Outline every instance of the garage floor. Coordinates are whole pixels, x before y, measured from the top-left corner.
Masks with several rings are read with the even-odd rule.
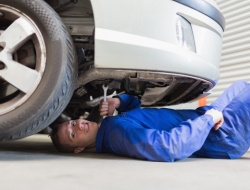
[[[18,141],[0,143],[0,190],[32,189],[39,190],[51,189],[60,190],[68,189],[91,190],[131,190],[135,189],[142,190],[158,190],[162,189],[177,190],[190,189],[205,190],[216,189],[227,190],[238,190],[250,189],[250,151],[242,158],[238,160],[193,159],[187,159],[173,163],[166,163],[142,161],[106,154],[97,154],[93,150],[85,152],[81,154],[61,154],[56,152],[47,135],[35,135]]]

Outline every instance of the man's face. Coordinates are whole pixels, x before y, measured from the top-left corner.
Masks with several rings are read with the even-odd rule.
[[[75,153],[76,153],[80,152],[86,148],[89,148],[95,144],[97,132],[98,132],[99,126],[97,123],[81,119],[77,119],[79,120],[71,120],[67,122],[60,124],[58,132],[59,140],[62,144],[67,144],[71,146],[72,147],[77,147],[79,151],[75,151]]]

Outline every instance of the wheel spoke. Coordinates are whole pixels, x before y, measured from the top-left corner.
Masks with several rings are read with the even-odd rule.
[[[24,43],[28,41],[35,32],[31,25],[24,19],[23,18],[19,18],[14,22],[1,34],[0,39],[0,44],[3,44],[4,47],[8,53],[12,53],[22,46]]]
[[[25,93],[27,93],[34,88],[34,83],[41,78],[40,74],[35,70],[33,70],[27,67],[22,65],[19,63],[12,60],[7,60],[9,61],[5,62],[7,67],[5,69],[1,70],[0,71],[0,77],[1,77],[8,82],[14,86],[18,89]]]

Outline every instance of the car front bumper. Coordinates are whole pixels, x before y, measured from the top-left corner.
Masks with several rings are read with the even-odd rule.
[[[191,77],[197,77],[211,82],[214,86],[219,78],[219,69],[222,41],[223,29],[216,21],[200,12],[182,4],[171,0],[161,0],[156,3],[152,0],[142,1],[144,0],[132,1],[134,0],[122,1],[110,0],[104,3],[96,0],[91,0],[95,18],[95,68],[102,69],[114,69],[148,71],[155,72],[170,73],[176,75],[183,75]],[[176,15],[180,15],[190,22],[192,27],[196,48],[196,52],[190,51],[179,45],[176,34]]]

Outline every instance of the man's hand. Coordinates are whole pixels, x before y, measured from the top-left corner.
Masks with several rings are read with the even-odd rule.
[[[109,98],[111,99],[107,99],[104,103],[104,101],[101,102],[99,106],[99,111],[101,116],[111,116],[113,115],[116,108],[119,108],[120,104],[120,99],[118,98]]]
[[[213,117],[213,121],[215,125],[214,126],[213,128],[216,130],[218,130],[221,126],[223,124],[224,120],[222,113],[220,111],[213,109],[209,109],[211,110],[208,110],[205,114],[211,115]]]

